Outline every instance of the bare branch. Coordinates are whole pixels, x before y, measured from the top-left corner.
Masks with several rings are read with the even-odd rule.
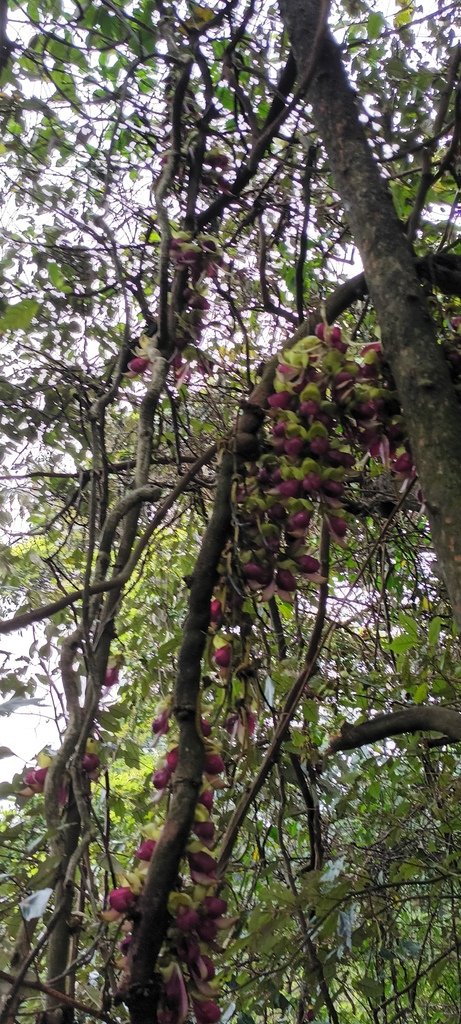
[[[447,707],[419,706],[407,706],[401,711],[380,715],[356,725],[348,723],[343,725],[338,736],[333,736],[326,752],[327,755],[341,751],[355,749],[374,742],[406,733],[427,732],[441,732],[445,738],[445,742],[454,743],[461,741],[461,713]]]

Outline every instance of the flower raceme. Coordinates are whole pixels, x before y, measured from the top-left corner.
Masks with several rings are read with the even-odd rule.
[[[216,1001],[217,987],[214,981],[215,969],[212,956],[220,947],[216,945],[217,935],[234,923],[235,919],[225,917],[228,902],[218,895],[217,861],[213,851],[215,840],[215,826],[210,817],[213,806],[215,789],[221,786],[220,776],[225,772],[225,765],[218,747],[212,738],[212,727],[207,718],[201,717],[199,725],[205,749],[203,779],[195,810],[192,834],[187,844],[179,889],[170,893],[168,904],[169,925],[160,956],[161,985],[159,996],[158,1020],[164,1024],[182,1024],[192,1008],[198,1022],[219,1020],[220,1010]],[[102,918],[108,922],[121,922],[122,930],[131,929],[130,921],[136,921],[136,905],[162,830],[160,825],[153,822],[142,829],[142,838],[134,854],[139,866],[125,872],[120,885],[109,894],[107,909],[102,912]],[[173,741],[165,753],[163,764],[153,773],[153,784],[160,798],[169,787],[178,764],[179,746]],[[153,722],[154,744],[170,730],[170,706],[159,706]],[[128,955],[131,942],[131,931],[122,940],[119,951],[124,959]]]
[[[243,587],[265,602],[277,594],[284,600],[291,602],[300,584],[321,582],[319,561],[309,548],[309,536],[318,535],[318,522],[323,518],[334,542],[344,546],[349,528],[349,516],[344,506],[348,475],[365,451],[378,458],[399,478],[405,481],[413,478],[415,472],[398,400],[389,370],[384,363],[380,342],[372,341],[356,352],[343,337],[340,327],[319,323],[314,334],[300,339],[290,348],[281,353],[274,379],[274,391],[268,398],[268,425],[265,443],[258,463],[248,463],[236,491],[236,517],[240,525],[240,555]],[[214,663],[223,671],[230,667],[230,652],[225,645],[214,652]],[[226,623],[226,608],[221,596],[222,623]]]
[[[46,753],[41,753],[38,758],[38,766],[25,771],[23,779],[25,787],[22,791],[22,795],[27,796],[43,793],[49,768],[53,759],[51,755]],[[99,777],[101,761],[98,755],[93,748],[97,746],[96,741],[90,738],[87,743],[87,748],[81,759],[80,764],[82,771],[90,781],[95,781]],[[60,804],[63,805],[67,802],[68,796],[68,780],[61,786],[60,797]]]

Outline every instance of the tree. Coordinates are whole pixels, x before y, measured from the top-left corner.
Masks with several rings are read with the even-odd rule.
[[[461,267],[456,232],[461,130],[461,49],[454,35],[455,3],[434,11],[400,3],[390,16],[359,0],[330,11],[324,0],[199,4],[29,3],[0,5],[5,243],[2,257],[3,539],[3,634],[18,633],[30,654],[5,655],[3,716],[46,699],[55,708],[58,740],[1,790],[4,806],[2,1024],[25,1018],[49,1024],[85,1021],[180,1024],[191,1014],[201,1024],[237,1017],[239,1024],[279,1021],[420,1021],[459,1021],[459,773],[455,749],[461,738],[458,631],[461,624],[461,542],[458,525],[461,484]]]

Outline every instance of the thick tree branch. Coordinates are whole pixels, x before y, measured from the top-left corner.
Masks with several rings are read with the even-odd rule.
[[[455,254],[439,253],[417,258],[415,264],[419,278],[425,281],[446,295],[452,295],[461,296],[461,258]],[[361,300],[368,295],[368,285],[365,273],[361,273],[349,279],[335,289],[327,300],[326,309],[327,319],[331,323],[355,302]]]
[[[170,891],[175,887],[179,868],[191,827],[202,777],[204,751],[202,738],[197,728],[200,697],[201,663],[207,637],[210,614],[210,603],[217,576],[217,566],[231,526],[231,485],[235,457],[227,450],[223,455],[217,484],[214,508],[194,570],[189,601],[189,610],[184,629],[184,638],[181,646],[174,697],[174,708],[179,727],[179,759],[174,778],[172,803],[152,860],[139,902],[130,955],[129,973],[124,997],[129,1006],[132,1024],[148,1024],[156,1020],[154,978],[155,966],[168,923],[167,902]]]
[[[447,707],[417,706],[408,706],[400,711],[381,715],[356,725],[347,723],[343,725],[338,735],[333,737],[326,752],[327,755],[342,751],[355,749],[371,743],[405,733],[426,732],[439,732],[443,734],[447,742],[456,743],[461,741],[461,713]]]

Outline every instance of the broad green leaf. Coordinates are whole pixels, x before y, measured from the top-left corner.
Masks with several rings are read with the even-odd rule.
[[[24,299],[19,302],[8,306],[6,310],[0,318],[0,333],[5,331],[14,329],[27,330],[35,316],[39,308],[39,302],[32,299]]]

